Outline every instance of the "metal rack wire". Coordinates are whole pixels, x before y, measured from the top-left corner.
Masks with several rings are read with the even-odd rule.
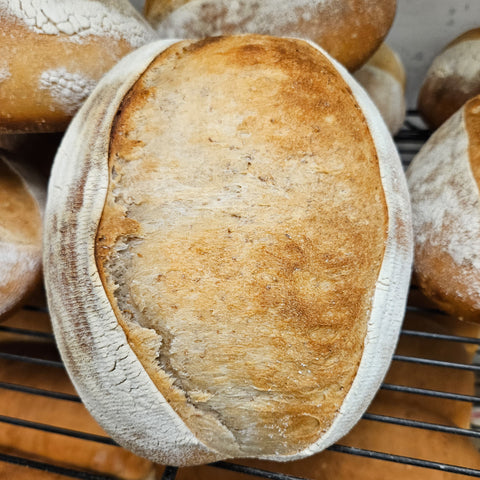
[[[342,454],[366,457],[374,461],[385,461],[438,470],[445,472],[480,478],[480,470],[449,464],[392,454],[344,445],[340,443],[328,449]],[[113,480],[115,477],[70,468],[56,464],[25,457],[0,450],[0,462],[6,462],[72,478],[88,480]],[[363,417],[364,421],[375,422],[462,436],[480,440],[480,431],[379,414],[367,413]],[[395,138],[400,153],[406,166],[412,158],[430,134],[422,127],[415,112],[409,112],[405,126]],[[91,442],[116,446],[115,442],[106,436],[0,415],[0,428],[6,424],[85,440]],[[480,396],[449,392],[385,383],[381,386],[382,390],[476,404],[480,404]],[[68,393],[51,391],[18,383],[0,382],[0,389],[18,392],[31,396],[33,403],[37,397],[46,397],[65,402],[82,403],[77,395]],[[421,358],[405,355],[395,354],[393,361],[479,373],[480,365]],[[302,477],[292,476],[228,462],[215,462],[211,467],[239,472],[253,477],[279,480],[297,480]],[[46,368],[64,369],[59,357],[54,359],[37,358],[24,351],[20,354],[3,351],[0,342],[0,361],[4,360],[26,363]],[[419,338],[445,342],[461,343],[476,346],[480,346],[480,339],[460,336],[412,330],[405,328],[401,331],[403,337]],[[8,334],[19,339],[26,338],[34,339],[54,345],[54,338],[51,333],[16,327],[9,325],[0,325],[0,335]],[[173,467],[166,467],[161,476],[162,480],[175,480],[179,469]],[[438,312],[409,304],[407,311],[415,313],[438,315]]]

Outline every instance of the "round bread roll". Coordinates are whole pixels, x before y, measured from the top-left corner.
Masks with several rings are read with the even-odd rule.
[[[326,2],[321,0],[294,0],[289,1],[267,0],[243,0],[234,2],[227,0],[146,0],[144,11],[147,18],[162,38],[200,38],[228,34],[253,33],[306,38],[317,43],[350,70],[358,69],[375,51],[379,46],[391,27],[396,12],[396,0],[334,0]]]
[[[164,40],[139,49],[107,74],[68,129],[54,163],[46,217],[45,248],[47,295],[60,351],[81,397],[102,426],[121,444],[160,463],[179,465],[199,464],[230,457],[258,457],[284,461],[304,457],[325,448],[347,432],[365,411],[388,367],[403,316],[411,266],[412,246],[408,193],[400,162],[390,135],[369,98],[347,72],[312,43],[301,40],[252,35],[190,41]]]
[[[35,179],[28,180],[20,174],[17,166],[5,158],[9,155],[4,151],[0,151],[0,281],[0,321],[8,316],[12,311],[20,306],[27,296],[39,283],[41,279],[42,249],[42,219],[45,202],[45,187]]]
[[[480,28],[476,28],[463,34],[447,45],[444,49],[434,60],[427,73],[418,98],[418,108],[422,117],[430,128],[436,129],[458,110],[468,100],[480,94],[480,56],[478,52],[480,48]]]
[[[443,310],[462,319],[480,322],[480,201],[478,184],[480,176],[480,95],[468,102],[435,132],[413,160],[408,171],[408,180],[411,194],[414,224],[415,250],[414,268],[417,282],[426,297]]]
[[[100,77],[122,57],[134,49],[156,38],[154,31],[126,0],[71,0],[62,2],[45,0],[0,0],[0,20],[2,27],[0,31],[0,133],[50,132],[63,131],[73,115],[89,94]]]
[[[362,68],[355,72],[355,77],[359,83],[363,86],[379,110],[386,123],[388,128],[392,135],[396,134],[402,126],[406,115],[405,89],[406,83],[406,73],[400,58],[389,46],[383,43],[377,51]]]

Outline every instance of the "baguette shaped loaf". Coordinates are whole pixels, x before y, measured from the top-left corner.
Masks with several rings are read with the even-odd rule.
[[[480,219],[479,183],[480,153],[479,143],[480,133],[480,97],[478,96],[468,102],[436,131],[413,160],[408,171],[408,181],[411,193],[414,224],[415,250],[414,268],[417,280],[425,295],[442,309],[457,317],[480,322]]]
[[[292,0],[288,1],[278,0],[241,0],[237,1],[221,0],[146,0],[144,12],[146,17],[162,38],[201,38],[218,35],[252,33],[297,37],[310,39],[318,44],[351,71],[357,70],[375,52],[387,34],[392,24],[396,9],[396,0]]]
[[[0,179],[1,189],[0,204],[1,208],[0,223],[0,319],[3,319],[20,306],[22,302],[40,282],[41,278],[42,252],[42,222],[45,203],[45,189],[37,179],[26,179],[20,172],[13,162],[6,158],[10,156],[7,152],[0,152]]]
[[[48,299],[58,346],[78,392],[97,421],[120,444],[161,464],[192,465],[230,457],[255,457],[282,460],[301,458],[326,448],[347,432],[366,410],[388,368],[403,316],[412,260],[411,218],[406,182],[391,136],[370,100],[347,72],[313,44],[302,40],[248,35],[192,41],[164,40],[140,48],[107,74],[71,124],[55,159],[49,191],[45,238],[45,272]]]
[[[157,38],[154,31],[127,0],[78,0],[60,1],[38,0],[0,0],[0,19],[2,26],[0,30],[0,133],[57,132],[63,132],[74,114],[92,90],[99,78],[125,55],[134,49]]]

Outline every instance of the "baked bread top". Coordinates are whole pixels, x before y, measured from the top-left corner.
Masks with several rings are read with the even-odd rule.
[[[288,1],[268,0],[257,1],[251,0],[230,1],[226,0],[146,0],[144,11],[147,18],[162,38],[200,38],[225,34],[253,33],[306,38],[316,42],[351,71],[356,70],[375,52],[390,29],[396,12],[396,0],[384,0],[380,2],[373,0],[292,0]]]
[[[301,40],[248,35],[192,41],[163,41],[138,50],[108,74],[70,126],[55,162],[50,189],[45,255],[48,298],[60,350],[81,396],[105,429],[121,443],[162,463],[195,464],[228,457],[253,456],[282,460],[300,458],[325,448],[345,433],[362,414],[377,389],[389,363],[401,322],[410,273],[411,238],[408,196],[401,166],[392,139],[366,94],[338,64],[334,64],[317,46]]]
[[[155,33],[147,23],[126,0],[70,0],[66,2],[53,2],[46,0],[22,0],[18,1],[0,0],[0,19],[2,26],[0,32],[0,133],[46,132],[63,131],[72,117],[91,91],[101,76],[130,51],[156,38]]]

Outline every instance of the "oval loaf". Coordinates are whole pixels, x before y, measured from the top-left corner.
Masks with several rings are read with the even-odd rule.
[[[311,42],[255,35],[194,40],[164,40],[137,50],[106,75],[69,128],[55,160],[49,192],[45,240],[46,280],[49,304],[59,348],[76,387],[89,409],[107,432],[122,445],[157,462],[179,465],[197,464],[230,457],[254,457],[287,460],[304,457],[327,447],[347,432],[361,416],[379,386],[389,364],[403,316],[411,266],[412,246],[409,203],[405,179],[391,136],[370,100],[347,72]]]

